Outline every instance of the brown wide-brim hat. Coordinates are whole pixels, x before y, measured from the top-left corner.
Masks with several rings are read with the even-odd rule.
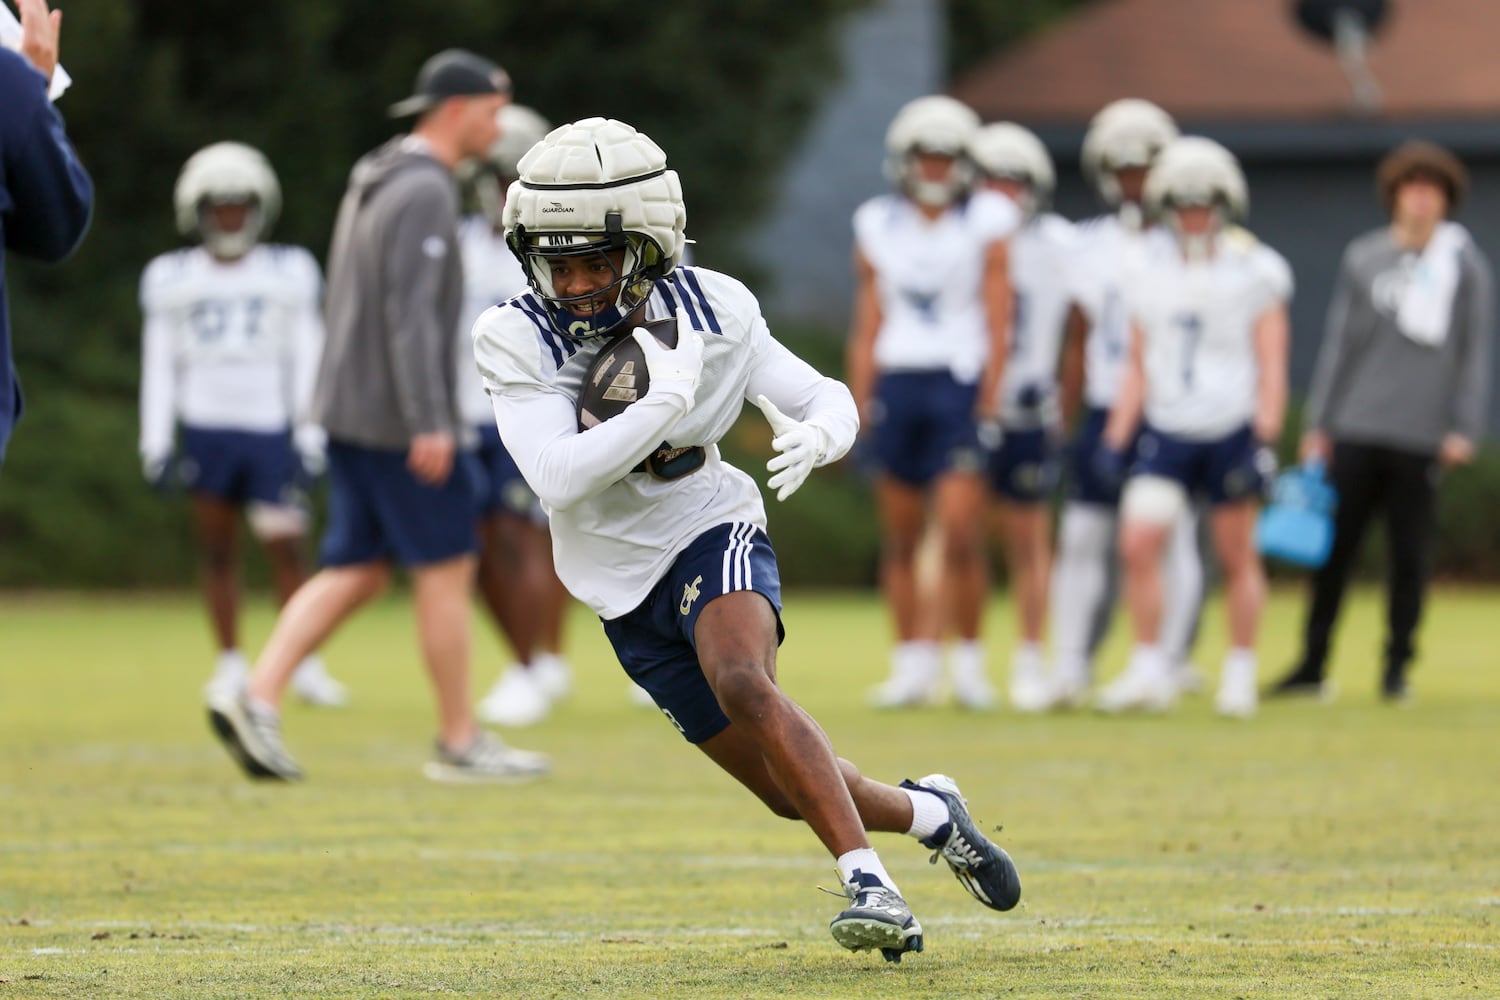
[[[1404,182],[1417,175],[1433,178],[1443,186],[1448,196],[1448,216],[1452,215],[1467,193],[1469,182],[1467,170],[1459,159],[1446,149],[1430,142],[1413,140],[1402,144],[1383,158],[1376,171],[1376,187],[1380,202],[1388,215],[1393,213],[1397,188]]]

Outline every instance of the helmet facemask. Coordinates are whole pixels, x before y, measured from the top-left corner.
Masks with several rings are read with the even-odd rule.
[[[642,234],[624,231],[619,213],[608,213],[605,218],[606,232],[549,232],[530,234],[518,223],[508,235],[508,242],[525,269],[529,283],[545,303],[553,327],[566,337],[582,340],[606,336],[616,331],[643,305],[664,273],[665,255],[655,241]],[[552,273],[552,261],[559,257],[603,260],[614,274],[608,284],[580,294],[562,296],[555,286]],[[612,250],[623,254],[622,263],[617,267],[610,255]]]
[[[246,193],[241,195],[226,195],[204,196],[197,204],[197,230],[203,244],[214,257],[224,260],[235,260],[247,254],[259,241],[266,224],[265,214],[259,198],[255,194]],[[214,209],[221,206],[242,206],[244,210],[243,222],[237,229],[223,229],[218,223]]]

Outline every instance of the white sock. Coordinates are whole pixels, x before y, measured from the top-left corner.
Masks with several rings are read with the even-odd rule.
[[[326,672],[324,664],[321,658],[318,654],[309,654],[299,665],[296,672],[299,673],[321,674]]]
[[[899,892],[894,882],[890,877],[873,848],[864,848],[850,851],[838,857],[836,861],[841,880],[846,884],[853,879],[853,872],[857,870],[878,877],[882,883],[895,891]]]
[[[1165,676],[1169,671],[1169,664],[1163,647],[1158,643],[1150,644],[1137,644],[1132,651],[1129,667],[1158,676]]]
[[[1229,650],[1226,655],[1223,666],[1225,676],[1236,676],[1244,674],[1254,678],[1258,669],[1257,658],[1253,649],[1238,647]]]
[[[942,797],[928,792],[906,788],[902,788],[911,801],[913,810],[913,821],[906,835],[922,840],[930,837],[951,820],[951,815],[946,803]]]
[[[1054,660],[1080,682],[1087,681],[1090,666],[1089,643],[1095,620],[1107,592],[1109,565],[1114,557],[1111,544],[1115,518],[1113,511],[1096,505],[1071,502],[1064,505],[1051,581],[1051,631]]]
[[[985,652],[983,643],[977,640],[965,640],[955,643],[951,649],[950,658],[954,679],[965,680],[974,679],[985,680]]]
[[[216,669],[221,672],[231,672],[239,674],[248,674],[250,667],[248,660],[242,651],[238,647],[220,651],[216,661]]]

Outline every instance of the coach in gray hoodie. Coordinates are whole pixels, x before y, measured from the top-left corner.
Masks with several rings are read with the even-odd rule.
[[[1388,629],[1381,693],[1388,700],[1404,700],[1425,590],[1439,479],[1444,468],[1472,462],[1487,411],[1493,321],[1493,278],[1489,262],[1463,227],[1448,220],[1468,187],[1466,171],[1452,153],[1428,143],[1408,142],[1386,157],[1377,170],[1377,187],[1391,225],[1356,238],[1346,249],[1306,409],[1302,455],[1327,462],[1339,498],[1332,555],[1314,577],[1301,661],[1269,694],[1323,694],[1330,639],[1350,571],[1371,516],[1382,511],[1390,530]]]
[[[424,769],[429,779],[450,781],[514,780],[545,772],[546,758],[510,748],[477,727],[469,701],[469,610],[475,563],[475,497],[458,455],[455,336],[464,282],[456,235],[458,205],[452,172],[462,159],[484,155],[498,136],[497,113],[509,99],[510,81],[497,66],[471,53],[451,49],[428,60],[419,72],[415,95],[391,108],[394,117],[418,116],[410,134],[393,139],[356,163],[338,215],[330,254],[325,345],[313,400],[313,418],[328,431],[329,519],[321,550],[323,568],[294,594],[283,609],[244,694],[210,701],[213,726],[236,761],[253,776],[297,780],[302,772],[282,743],[277,706],[295,666],[355,610],[386,587],[393,562],[407,567],[413,587],[421,646],[436,697],[439,720],[436,756]]]

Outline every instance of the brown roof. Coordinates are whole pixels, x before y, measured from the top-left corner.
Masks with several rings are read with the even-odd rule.
[[[1179,118],[1190,120],[1316,119],[1350,114],[1352,91],[1331,49],[1300,29],[1286,0],[1096,0],[1039,34],[994,56],[957,81],[950,93],[974,107],[986,120],[1014,119],[1036,123],[1082,122],[1112,99],[1127,96],[1151,99]],[[1500,31],[1500,3],[1495,0],[1391,0],[1390,12],[1370,51],[1369,66],[1384,95],[1379,113],[1386,118],[1500,115],[1500,62],[1495,57]]]

